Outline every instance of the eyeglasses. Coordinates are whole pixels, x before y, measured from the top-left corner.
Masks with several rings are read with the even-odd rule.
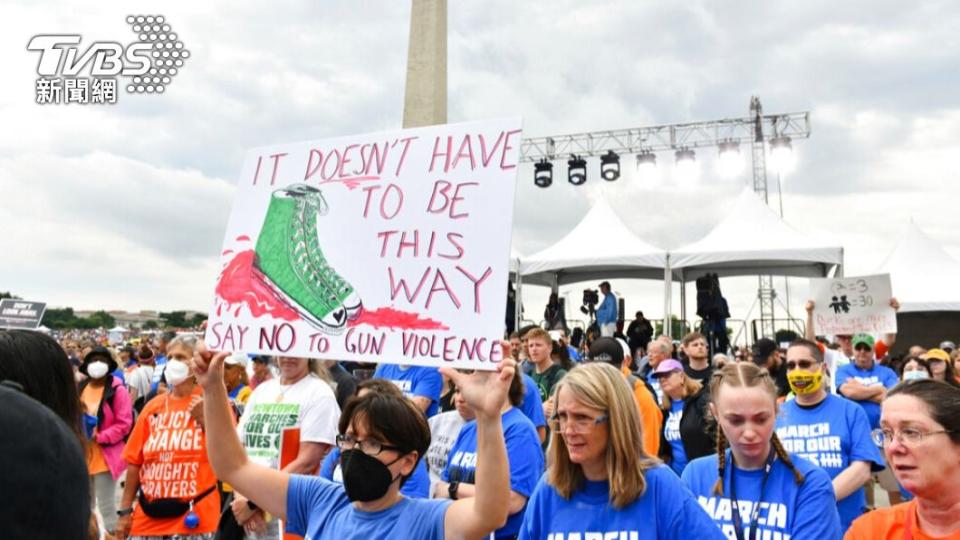
[[[802,370],[809,370],[820,363],[813,360],[803,359],[796,362],[788,361],[785,363],[787,371],[791,371],[798,368]]]
[[[898,431],[887,429],[876,429],[871,432],[872,440],[879,446],[885,447],[890,445],[895,438],[902,444],[909,445],[915,445],[920,443],[924,438],[932,435],[952,433],[950,430],[944,430],[925,432],[915,428],[905,428]]]
[[[360,450],[365,454],[372,457],[378,455],[385,450],[401,451],[399,447],[384,444],[375,439],[357,439],[350,435],[336,435],[336,444],[341,451],[353,450],[359,446]]]
[[[550,418],[550,424],[551,430],[558,432],[563,432],[565,427],[569,426],[574,433],[585,433],[593,427],[608,421],[608,415],[604,414],[594,418],[586,415],[575,414],[569,416],[565,413],[559,413]]]

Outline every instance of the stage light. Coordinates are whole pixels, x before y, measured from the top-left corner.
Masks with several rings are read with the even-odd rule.
[[[552,185],[552,176],[553,164],[544,158],[541,161],[534,163],[535,171],[535,175],[534,179],[535,185],[541,188],[546,188]]]
[[[658,174],[656,163],[656,155],[649,151],[641,151],[637,156],[637,171],[639,179],[646,184],[652,185],[656,183]]]
[[[719,150],[718,167],[720,175],[725,178],[732,178],[738,175],[742,172],[744,164],[740,152],[738,143],[731,141],[719,142]]]
[[[571,158],[568,162],[568,182],[574,185],[581,185],[585,183],[587,179],[586,162],[582,157],[571,154]]]
[[[675,166],[677,183],[684,187],[689,187],[697,183],[699,176],[699,167],[696,161],[695,152],[687,148],[683,148],[675,152],[676,163]]]
[[[608,153],[600,156],[601,162],[601,177],[607,181],[616,181],[620,176],[620,159],[618,154],[611,150]]]
[[[772,169],[776,172],[781,174],[792,172],[795,165],[795,156],[792,150],[792,145],[790,137],[786,136],[778,136],[770,140],[770,164]]]

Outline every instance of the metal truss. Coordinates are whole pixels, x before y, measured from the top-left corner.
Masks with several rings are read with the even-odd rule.
[[[723,142],[750,144],[756,142],[757,124],[754,116],[710,121],[644,127],[523,139],[521,146],[521,162],[535,162],[544,159],[550,161],[568,157],[571,153],[585,158],[598,156],[611,151],[622,155],[647,151],[656,152],[687,148],[692,149],[717,146]],[[809,112],[796,112],[761,116],[760,132],[764,141],[780,136],[787,136],[793,139],[808,138],[811,130]]]

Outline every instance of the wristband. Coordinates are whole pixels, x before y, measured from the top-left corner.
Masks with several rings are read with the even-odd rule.
[[[126,516],[131,515],[134,511],[132,507],[128,507],[130,508],[121,509],[117,509],[116,513],[118,517],[122,517]]]
[[[459,485],[459,481],[451,481],[448,486],[448,495],[450,499],[455,500],[457,499],[457,493]]]

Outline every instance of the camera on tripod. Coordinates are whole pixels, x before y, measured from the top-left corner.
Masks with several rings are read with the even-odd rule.
[[[596,307],[599,302],[599,291],[595,289],[588,289],[583,290],[582,306],[580,308],[581,312],[592,316],[596,312]]]

